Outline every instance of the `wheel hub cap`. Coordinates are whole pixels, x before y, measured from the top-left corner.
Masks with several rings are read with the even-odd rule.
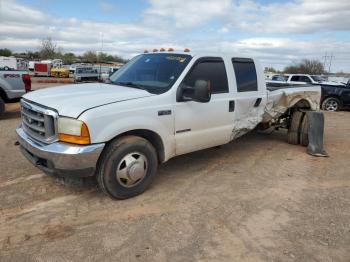
[[[144,174],[144,170],[143,163],[140,161],[136,161],[131,164],[132,165],[128,168],[128,172],[127,174],[130,179],[134,181],[138,181],[137,180],[142,178]]]
[[[119,183],[123,186],[129,188],[135,186],[141,182],[145,177],[147,173],[148,166],[148,162],[146,157],[142,154],[138,152],[133,152],[135,153],[130,153],[124,156],[117,166],[116,177]]]

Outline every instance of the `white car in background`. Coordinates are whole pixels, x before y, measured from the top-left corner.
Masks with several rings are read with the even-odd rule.
[[[270,80],[266,80],[266,83],[270,85],[271,86],[281,84],[281,85],[285,84],[298,85],[305,85],[309,84],[316,85],[335,85],[333,86],[346,85],[343,83],[332,81],[328,81],[318,75],[300,74],[290,74],[286,76],[286,80],[283,80],[282,76],[279,78],[275,80],[274,79]]]

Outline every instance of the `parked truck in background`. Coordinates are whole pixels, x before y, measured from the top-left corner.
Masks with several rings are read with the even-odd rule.
[[[5,109],[5,103],[18,102],[22,95],[23,95],[27,92],[31,91],[31,82],[30,75],[25,71],[6,69],[0,68],[0,117],[4,113]]]
[[[140,194],[149,186],[156,176],[158,165],[176,156],[228,143],[256,128],[278,127],[288,129],[288,141],[293,144],[307,144],[305,111],[318,111],[321,91],[319,86],[285,87],[267,91],[262,67],[255,58],[223,54],[202,54],[162,52],[143,54],[136,56],[110,77],[109,84],[95,83],[73,85],[39,90],[25,95],[21,101],[22,123],[16,130],[22,153],[33,164],[46,173],[66,178],[96,176],[100,188],[108,195],[117,199],[124,199]]]
[[[337,111],[341,109],[349,108],[350,106],[350,79],[345,85],[341,84],[337,85],[321,85],[322,90],[321,103],[321,107],[323,110],[330,111]]]
[[[8,57],[0,56],[0,68],[4,68],[8,69],[17,70],[17,59],[14,57]]]

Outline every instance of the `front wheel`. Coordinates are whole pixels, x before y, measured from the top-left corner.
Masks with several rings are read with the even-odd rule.
[[[126,199],[143,193],[151,183],[155,177],[157,172],[158,162],[157,153],[154,147],[146,140],[140,137],[134,136],[126,136],[113,141],[107,145],[103,152],[99,161],[97,175],[97,181],[102,191],[111,197],[117,199]]]
[[[322,109],[328,111],[338,111],[340,108],[340,102],[337,98],[329,97],[330,98],[326,98],[322,103]]]
[[[0,118],[2,116],[5,111],[5,103],[3,99],[2,98],[1,96],[0,98]]]

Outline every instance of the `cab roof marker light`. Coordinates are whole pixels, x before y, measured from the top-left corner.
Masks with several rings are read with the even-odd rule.
[[[146,49],[145,48],[144,53],[148,53],[148,50]]]
[[[158,49],[154,48],[153,51],[154,52],[158,52]]]
[[[186,48],[185,47],[184,52],[190,52],[190,49]]]
[[[173,52],[175,50],[173,48],[169,48],[168,51],[169,52]]]
[[[166,51],[164,48],[160,48],[160,52],[162,52]]]

